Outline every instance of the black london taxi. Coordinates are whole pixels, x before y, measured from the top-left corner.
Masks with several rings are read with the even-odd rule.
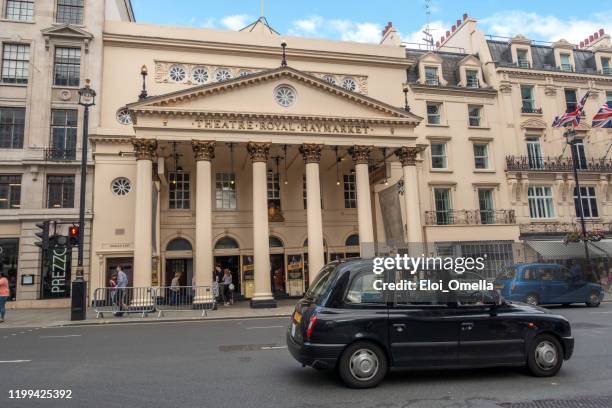
[[[375,290],[376,280],[384,279],[388,282],[397,282],[408,279],[431,280],[432,271],[419,271],[415,276],[405,271],[388,271],[382,276],[373,274],[373,260],[359,260],[329,263],[320,272],[305,295],[296,305],[286,336],[289,351],[302,366],[311,366],[317,369],[335,369],[346,385],[355,388],[375,387],[382,381],[389,369],[417,369],[469,368],[499,366],[526,366],[532,375],[542,377],[554,376],[561,368],[563,361],[571,357],[574,345],[569,322],[564,318],[538,306],[506,301],[493,290],[454,290],[446,292],[439,290]],[[453,273],[444,271],[447,279]]]

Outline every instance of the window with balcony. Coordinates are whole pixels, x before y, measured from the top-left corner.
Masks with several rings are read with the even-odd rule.
[[[344,186],[344,208],[357,208],[357,202],[356,181],[355,174],[346,174],[343,176]]]
[[[591,186],[580,186],[580,199],[578,196],[578,189],[574,187],[574,200],[576,215],[578,217],[580,217],[580,202],[582,202],[582,213],[585,218],[596,218],[599,216],[598,211],[596,195],[596,191],[595,187]]]
[[[5,18],[9,20],[18,21],[32,21],[34,14],[34,0],[7,0],[6,3],[5,14]]]
[[[80,83],[80,68],[81,50],[78,48],[67,48],[59,47],[55,49],[54,70],[54,86],[71,86],[78,87]]]
[[[554,218],[554,210],[552,190],[551,186],[533,186],[528,188],[528,200],[530,215],[531,219],[545,219]]]
[[[521,88],[522,110],[523,113],[540,113],[542,111],[536,110],[534,93],[534,87],[530,85],[521,85],[520,90]]]
[[[483,224],[493,224],[495,221],[494,213],[493,190],[491,189],[484,189],[480,188],[482,189],[478,189],[479,210],[480,218],[480,222]]]
[[[478,105],[468,105],[468,123],[470,127],[481,127],[482,125],[482,106]]]
[[[216,173],[215,188],[216,209],[237,209],[235,174],[234,173],[224,172],[220,172]]]
[[[57,161],[66,160],[76,160],[76,154],[77,126],[78,111],[73,109],[54,109],[51,113],[51,146],[46,155],[47,160],[53,160]]]
[[[565,89],[564,92],[565,99],[566,105],[566,112],[573,112],[576,110],[577,104],[577,97],[576,90],[574,89]]]
[[[489,169],[488,148],[488,144],[484,143],[476,143],[473,145],[474,159],[474,164],[476,169]]]
[[[74,208],[75,179],[74,175],[49,175],[47,178],[47,208]]]
[[[280,177],[279,173],[269,170],[267,174],[267,188],[268,208],[272,207],[277,209],[281,209],[280,183]]]
[[[446,143],[437,142],[439,143],[432,143],[430,148],[431,154],[431,165],[432,169],[446,169],[448,164],[446,147]]]
[[[56,23],[67,24],[83,25],[83,20],[84,0],[57,0]]]
[[[611,58],[603,57],[601,58],[602,72],[605,75],[612,75],[612,69],[611,62]]]
[[[518,48],[516,52],[517,54],[517,65],[520,67],[525,68],[529,68],[530,66],[528,50],[524,49]]]
[[[29,66],[30,46],[26,44],[18,44],[4,43],[3,47],[2,62],[2,67],[1,71],[3,83],[18,84],[27,84],[29,76]]]
[[[585,151],[584,139],[578,139],[571,145],[572,153],[572,157],[575,157],[576,161],[576,167],[582,170],[587,169],[587,161]]]
[[[0,107],[0,148],[7,149],[22,149],[23,146],[25,119],[25,108],[19,107]]]
[[[441,123],[441,103],[427,102],[427,123],[429,124],[436,125],[440,125]]]
[[[439,85],[439,83],[438,68],[436,67],[426,66],[424,70],[425,72],[425,83],[428,85]]]
[[[169,209],[190,209],[190,177],[189,173],[181,171],[169,172]]]
[[[0,175],[0,209],[7,209],[20,208],[21,182],[21,175]]]
[[[450,188],[434,188],[434,199],[436,215],[436,225],[447,225],[452,223],[452,210],[450,192]]]
[[[561,70],[566,71],[573,71],[573,67],[571,63],[571,61],[570,54],[566,53],[560,53],[560,66]]]
[[[539,137],[530,137],[528,136],[526,140],[527,146],[527,151],[529,167],[531,169],[539,169],[543,168],[543,160],[540,139]]]
[[[479,86],[478,71],[476,70],[466,70],[466,87],[469,88],[479,88],[480,84]]]

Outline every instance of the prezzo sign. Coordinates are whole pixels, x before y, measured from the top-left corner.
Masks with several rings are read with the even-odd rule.
[[[70,282],[71,260],[71,251],[69,247],[65,245],[58,245],[45,252],[45,257],[43,265],[42,288],[42,297],[47,298],[70,297]]]

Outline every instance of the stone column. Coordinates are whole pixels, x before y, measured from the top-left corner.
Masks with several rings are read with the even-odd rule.
[[[418,179],[416,166],[417,156],[425,148],[420,147],[401,147],[394,152],[400,160],[403,170],[404,192],[403,196],[405,205],[407,230],[407,240],[408,244],[416,249],[423,243],[421,213],[420,204]]]
[[[202,141],[192,140],[192,148],[196,162],[196,199],[195,252],[194,256],[195,264],[194,269],[196,286],[209,286],[212,282],[213,255],[212,238],[212,184],[211,162],[214,157],[215,147],[215,141]],[[206,300],[197,298],[202,298],[205,294],[198,291],[193,303]]]
[[[307,206],[307,223],[309,280],[311,283],[324,265],[323,226],[322,222],[321,199],[319,165],[323,145],[319,144],[302,144],[299,149],[304,158],[306,178]]]
[[[129,286],[140,287],[150,287],[152,283],[152,230],[153,226],[152,217],[152,204],[153,197],[152,182],[152,162],[156,157],[157,141],[153,139],[134,139],[132,140],[137,161],[137,171],[135,191],[134,236],[134,260],[133,269],[134,275],[133,282],[129,282]]]
[[[355,165],[358,218],[361,257],[366,258],[375,256],[371,200],[369,177],[368,161],[372,146],[353,146],[350,152]]]
[[[255,308],[272,307],[276,307],[276,302],[273,297],[271,290],[270,257],[267,200],[267,177],[266,170],[270,147],[270,143],[254,143],[252,142],[247,144],[247,149],[251,158],[253,167],[253,238],[254,260],[254,292],[251,302],[251,307]]]

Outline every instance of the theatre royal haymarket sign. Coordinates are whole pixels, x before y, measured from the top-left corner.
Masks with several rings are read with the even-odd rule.
[[[256,131],[323,134],[344,134],[367,135],[371,128],[367,124],[359,123],[335,121],[299,120],[271,119],[264,119],[258,120],[235,118],[199,118],[194,121],[198,128],[214,130]]]

